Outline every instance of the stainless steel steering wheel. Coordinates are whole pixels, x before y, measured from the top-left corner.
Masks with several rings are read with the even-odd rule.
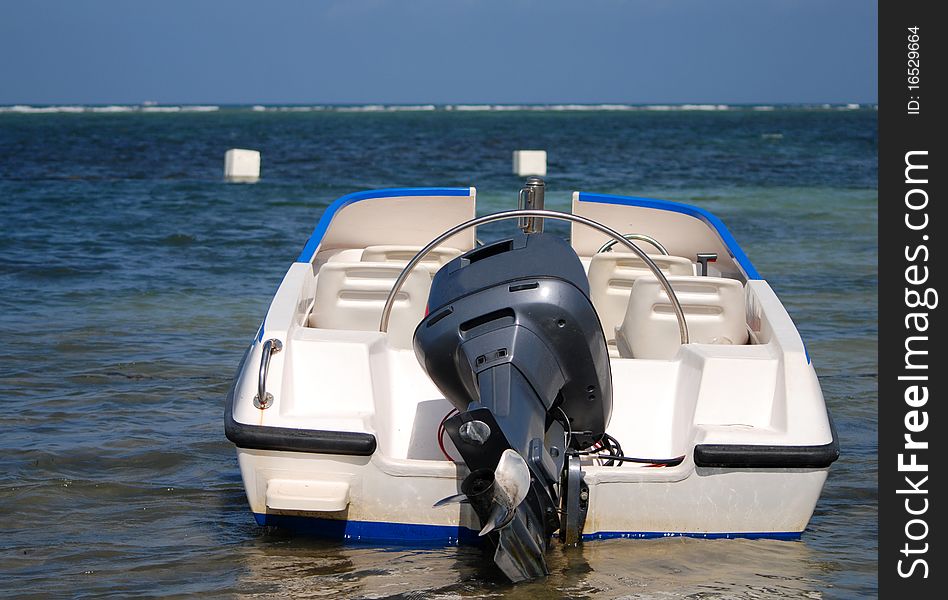
[[[408,276],[418,263],[432,250],[448,239],[467,229],[480,225],[497,221],[523,217],[538,217],[575,222],[599,231],[613,238],[612,243],[621,244],[642,259],[661,284],[674,308],[679,328],[681,344],[689,344],[688,328],[681,305],[670,283],[655,262],[644,252],[623,235],[602,224],[582,216],[548,210],[534,209],[506,211],[478,217],[457,225],[439,235],[421,250],[411,259],[400,273],[386,299],[381,315],[379,332],[387,332],[392,308],[396,297]]]
[[[621,236],[630,241],[634,240],[647,242],[656,248],[663,255],[669,255],[669,253],[665,247],[653,237],[646,234],[631,233]],[[609,252],[619,241],[614,239],[608,241],[600,247],[597,253]]]

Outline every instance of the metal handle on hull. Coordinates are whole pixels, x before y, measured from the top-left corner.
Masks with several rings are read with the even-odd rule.
[[[611,237],[642,259],[661,284],[674,308],[679,327],[681,344],[689,344],[689,334],[682,307],[671,285],[661,270],[648,255],[621,234],[602,224],[581,216],[554,211],[533,209],[534,210],[515,210],[502,212],[475,218],[460,224],[442,233],[423,248],[412,258],[398,276],[387,298],[382,311],[379,332],[387,332],[391,313],[396,296],[410,273],[421,260],[432,250],[446,240],[469,228],[488,223],[507,219],[527,217],[541,217],[574,222],[587,226]]]
[[[263,342],[261,360],[258,375],[258,393],[253,400],[253,405],[259,409],[267,409],[272,403],[274,398],[272,394],[266,391],[266,381],[268,373],[270,360],[272,355],[282,350],[283,345],[281,341],[277,339],[269,339]]]
[[[647,242],[656,248],[663,255],[669,255],[669,253],[665,247],[653,237],[643,234],[632,233],[623,235],[624,238],[628,240],[635,240]],[[597,253],[601,253],[611,251],[611,248],[619,242],[614,239],[608,241],[600,247]]]

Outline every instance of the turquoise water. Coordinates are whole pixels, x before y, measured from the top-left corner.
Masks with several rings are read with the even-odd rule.
[[[0,594],[48,596],[179,596],[196,593],[225,596],[408,597],[699,597],[704,598],[845,597],[876,596],[877,113],[873,110],[801,109],[702,111],[482,111],[268,112],[226,107],[216,112],[32,114],[0,110],[0,395],[8,403],[0,418],[0,512],[4,525],[0,555]],[[802,542],[681,539],[591,542],[578,549],[554,548],[549,558],[553,576],[514,589],[483,570],[478,548],[393,548],[353,547],[255,526],[246,504],[232,445],[222,435],[223,398],[238,362],[288,265],[294,260],[325,207],[339,195],[368,188],[410,186],[477,186],[480,213],[513,207],[521,180],[510,173],[511,150],[542,147],[549,152],[548,208],[567,209],[571,190],[652,196],[693,203],[719,215],[784,302],[804,337],[840,433],[842,449]],[[224,151],[235,146],[262,150],[263,179],[252,185],[224,184],[221,177]],[[501,224],[480,237],[502,234]]]

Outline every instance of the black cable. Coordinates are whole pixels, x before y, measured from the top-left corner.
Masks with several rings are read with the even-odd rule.
[[[674,458],[656,459],[658,458],[645,458],[629,457],[618,455],[599,455],[591,454],[592,457],[597,458],[609,458],[609,462],[615,461],[622,462],[631,462],[664,466],[676,466],[682,463],[686,455],[684,455]]]
[[[608,434],[604,434],[604,439],[608,440],[609,444],[615,451],[610,453],[619,456],[624,455],[621,445],[614,437]]]
[[[575,455],[587,456],[605,461],[602,466],[620,466],[625,462],[631,462],[659,466],[676,466],[682,463],[685,457],[684,455],[673,458],[647,458],[631,457],[625,456],[620,443],[611,435],[604,433],[596,443],[602,443],[602,448],[597,448],[593,447],[589,449],[578,451],[572,450],[568,453]],[[609,454],[601,454],[602,450]]]
[[[604,432],[599,441],[602,445],[603,449],[609,454],[609,457],[621,456],[623,454],[621,446],[615,438]],[[610,457],[602,463],[605,466],[622,466],[620,461],[617,465]],[[603,459],[607,457],[599,457]]]

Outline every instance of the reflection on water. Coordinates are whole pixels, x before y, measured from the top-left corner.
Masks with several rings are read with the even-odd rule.
[[[282,538],[274,534],[240,548],[240,559],[246,570],[241,574],[237,588],[246,594],[303,597],[390,598],[406,597],[445,598],[467,597],[544,598],[737,598],[821,598],[824,585],[813,573],[834,568],[820,560],[804,543],[763,540],[702,540],[686,538],[647,540],[605,540],[588,542],[579,547],[564,547],[556,543],[547,557],[551,575],[543,580],[515,585],[508,584],[490,568],[490,557],[477,547],[466,546],[437,549],[423,549],[348,547],[304,539]]]

